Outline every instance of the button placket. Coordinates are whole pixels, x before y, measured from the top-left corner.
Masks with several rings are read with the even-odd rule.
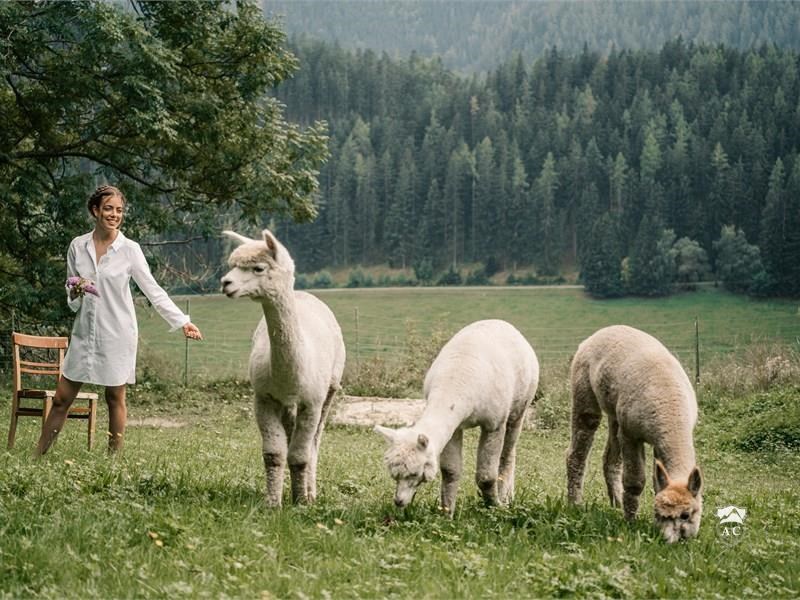
[[[87,368],[91,378],[93,377],[96,351],[97,312],[95,303],[90,298],[88,302],[89,314],[89,326],[87,364]],[[98,285],[101,272],[100,264],[103,260],[97,261],[92,246],[89,250],[92,265],[94,269],[92,276],[93,281]],[[84,303],[88,299],[84,296]]]

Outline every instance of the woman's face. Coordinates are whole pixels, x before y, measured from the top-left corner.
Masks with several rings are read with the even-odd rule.
[[[124,214],[124,202],[119,196],[110,196],[103,199],[100,207],[93,211],[95,215],[97,228],[109,231],[113,231],[118,229],[122,222]]]

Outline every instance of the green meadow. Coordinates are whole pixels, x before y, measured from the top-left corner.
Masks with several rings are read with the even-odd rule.
[[[800,378],[763,391],[753,388],[739,394],[702,392],[696,446],[705,481],[703,522],[698,539],[667,546],[651,525],[652,488],[646,489],[639,518],[630,524],[605,501],[600,458],[606,432],[600,429],[587,474],[585,505],[576,508],[565,503],[565,453],[569,436],[567,425],[523,431],[518,449],[517,496],[510,508],[483,508],[473,482],[476,430],[465,436],[465,472],[453,521],[436,511],[438,480],[424,487],[409,510],[399,511],[392,505],[393,485],[382,464],[383,439],[367,429],[329,426],[323,439],[319,471],[320,496],[315,506],[267,510],[262,503],[263,477],[259,437],[253,420],[247,386],[230,383],[189,388],[141,384],[131,391],[131,419],[150,418],[152,426],[129,426],[124,456],[111,460],[100,447],[85,451],[83,425],[70,422],[53,450],[39,463],[29,457],[40,425],[36,419],[24,420],[15,450],[0,453],[0,598],[531,598],[546,597],[795,598],[800,587],[800,418],[797,407]],[[730,504],[747,509],[745,528],[735,544],[717,529],[716,509]]]
[[[531,342],[544,368],[567,363],[580,342],[602,326],[624,323],[644,330],[659,338],[692,370],[695,362],[695,318],[698,322],[701,366],[718,355],[745,349],[753,342],[778,341],[790,344],[800,337],[800,315],[797,301],[755,300],[709,287],[660,299],[626,298],[614,300],[592,300],[579,288],[487,287],[483,288],[409,288],[316,290],[312,291],[332,308],[343,330],[350,369],[363,360],[378,356],[389,360],[405,351],[409,337],[425,339],[434,334],[447,337],[472,321],[489,318],[505,319],[515,325]],[[247,299],[233,300],[220,296],[195,296],[179,301],[206,336],[204,342],[186,344],[180,333],[169,333],[165,322],[150,308],[139,309],[141,359],[161,375],[181,378],[187,362],[190,376],[211,379],[246,376],[251,336],[261,315],[260,305]]]
[[[323,438],[319,469],[319,498],[314,506],[267,510],[262,501],[264,482],[259,436],[254,422],[249,385],[239,376],[246,365],[250,334],[260,314],[255,303],[215,297],[190,299],[190,311],[207,339],[188,348],[192,369],[186,388],[181,383],[182,342],[145,309],[139,316],[143,350],[138,384],[129,388],[129,424],[124,455],[108,458],[101,443],[107,415],[101,401],[98,443],[90,453],[85,448],[85,423],[70,421],[51,452],[38,462],[30,458],[41,421],[22,419],[15,449],[0,452],[0,598],[505,598],[574,597],[613,598],[793,598],[800,589],[800,371],[796,303],[755,302],[711,290],[656,300],[590,301],[574,289],[491,289],[483,290],[368,290],[319,293],[335,311],[345,331],[351,363],[359,351],[365,366],[384,356],[417,374],[445,333],[478,318],[502,317],[516,324],[531,340],[542,358],[545,376],[534,427],[524,430],[518,448],[516,498],[509,507],[489,509],[481,505],[473,479],[477,431],[465,436],[465,469],[454,520],[437,511],[438,480],[425,486],[407,511],[393,507],[393,484],[382,463],[383,439],[368,429],[329,425]],[[578,341],[602,325],[621,321],[647,329],[680,349],[687,366],[691,364],[695,316],[699,317],[704,368],[698,391],[700,418],[694,439],[704,478],[704,515],[698,539],[667,546],[651,524],[653,492],[648,484],[637,521],[628,524],[606,501],[601,462],[606,426],[598,432],[586,477],[585,504],[576,507],[565,504],[565,453],[569,442],[567,361]],[[725,536],[714,513],[729,504],[748,510],[740,536]],[[0,403],[0,422],[8,423],[9,402]],[[237,352],[226,364],[218,350]]]

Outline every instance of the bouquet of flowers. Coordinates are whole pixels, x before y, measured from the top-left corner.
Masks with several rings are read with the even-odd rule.
[[[66,287],[70,290],[74,290],[77,296],[83,296],[88,293],[99,297],[99,294],[92,281],[78,276],[71,276],[66,281]]]

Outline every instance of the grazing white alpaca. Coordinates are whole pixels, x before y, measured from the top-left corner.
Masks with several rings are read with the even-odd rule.
[[[700,525],[702,509],[702,481],[700,471],[696,465],[692,434],[697,418],[697,404],[692,386],[679,362],[658,340],[643,332],[627,326],[612,326],[600,330],[581,343],[571,365],[572,405],[572,439],[567,459],[568,497],[571,502],[580,502],[586,459],[603,412],[608,416],[609,435],[604,455],[604,474],[610,501],[615,506],[622,505],[625,517],[631,521],[637,514],[640,495],[645,485],[645,460],[644,443],[652,444],[654,451],[655,520],[668,543],[696,536]]]
[[[294,263],[288,252],[268,230],[263,230],[263,240],[254,240],[229,231],[223,233],[241,244],[229,256],[230,271],[222,278],[223,292],[230,298],[247,297],[262,304],[264,315],[254,334],[249,368],[250,378],[255,394],[255,415],[262,437],[267,486],[266,500],[269,506],[281,506],[285,463],[290,467],[292,500],[297,503],[312,503],[316,496],[316,471],[321,434],[335,393],[339,388],[345,360],[345,348],[340,328],[331,310],[317,298],[305,292],[294,291]]]
[[[396,481],[395,505],[403,508],[411,502],[419,485],[434,478],[440,466],[442,475],[441,506],[451,517],[454,513],[456,495],[462,468],[462,429],[479,426],[481,430],[477,459],[476,482],[487,505],[507,502],[513,495],[514,487],[516,443],[524,421],[525,413],[536,392],[539,376],[539,365],[534,351],[519,331],[507,322],[496,320],[484,320],[468,325],[456,334],[442,349],[427,373],[424,384],[426,406],[423,413],[413,426],[396,430],[376,426],[376,431],[384,435],[391,444],[385,455],[385,461],[391,475]]]

